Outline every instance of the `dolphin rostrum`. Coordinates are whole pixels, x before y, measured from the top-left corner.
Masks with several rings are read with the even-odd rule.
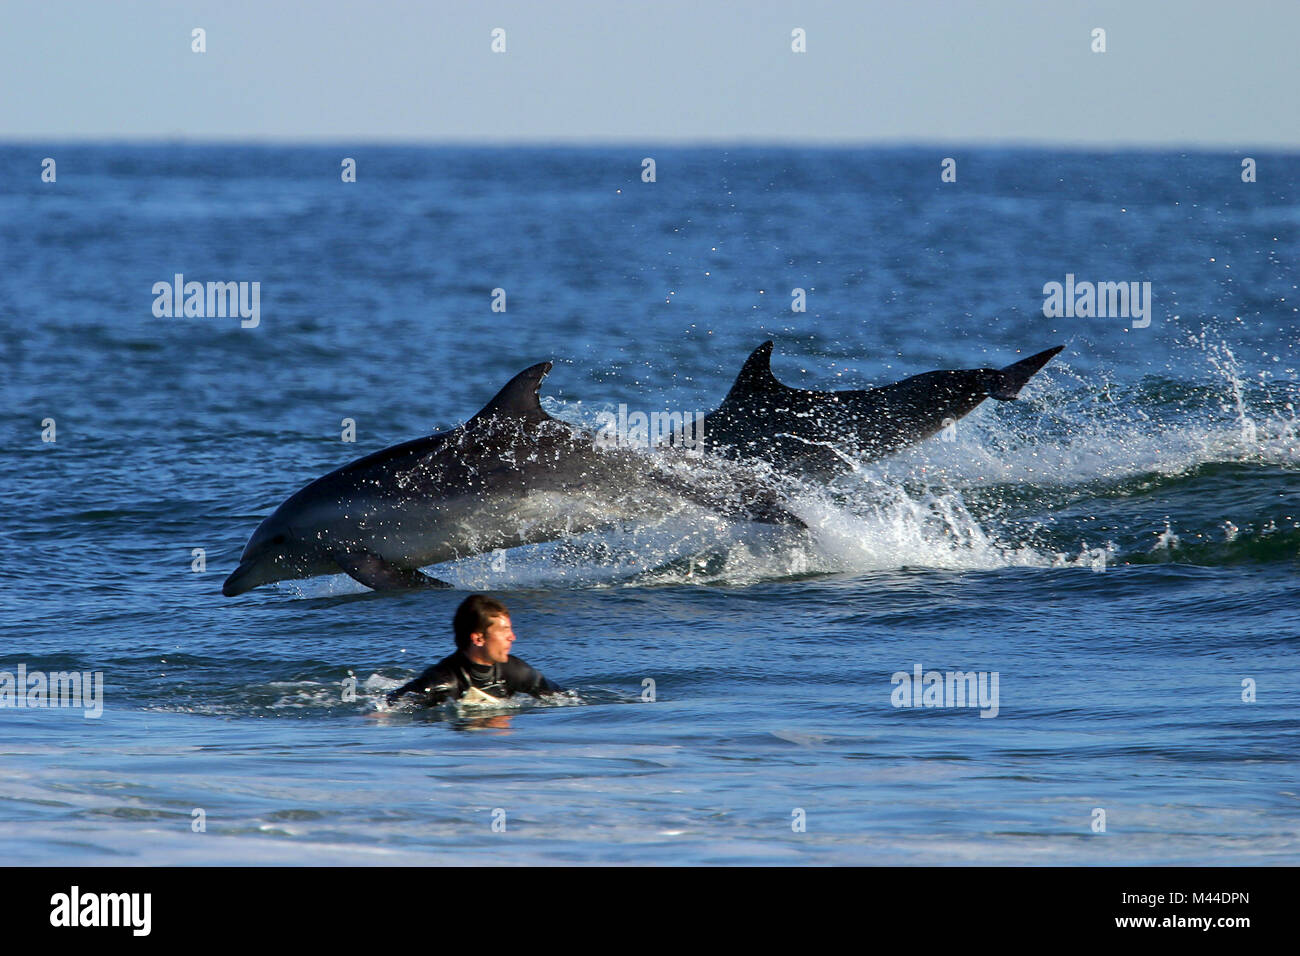
[[[924,439],[977,407],[987,396],[1010,401],[1060,346],[1000,369],[929,372],[877,389],[821,392],[792,389],[778,382],[770,371],[771,341],[752,352],[722,405],[705,418],[705,440],[715,454],[693,454],[668,442],[650,455],[633,449],[603,447],[592,435],[548,415],[540,406],[538,390],[552,363],[539,363],[518,374],[472,419],[453,429],[380,450],[315,480],[283,502],[253,533],[234,572],[224,582],[223,595],[235,596],[267,583],[343,572],[376,591],[448,585],[421,572],[422,567],[505,548],[551,541],[601,528],[623,519],[646,520],[693,503],[730,518],[803,526],[781,503],[776,487],[734,462],[760,458],[783,471],[826,476],[843,467],[843,454],[834,450],[845,443],[870,460]]]

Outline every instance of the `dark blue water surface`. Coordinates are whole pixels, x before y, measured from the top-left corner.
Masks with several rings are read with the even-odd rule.
[[[1300,860],[1300,585],[1298,156],[1258,154],[1258,182],[1242,183],[1240,155],[979,150],[251,148],[247,147],[0,146],[0,297],[4,438],[0,488],[0,672],[102,671],[102,716],[71,708],[0,707],[0,835],[9,863],[391,862],[880,863],[1294,863]],[[519,369],[553,359],[542,400],[551,414],[589,427],[603,410],[714,409],[750,350],[772,337],[775,373],[790,385],[828,389],[887,383],[927,369],[1000,365],[1059,343],[1067,348],[1013,403],[985,403],[948,435],[791,495],[808,533],[724,521],[631,525],[433,568],[457,590],[379,595],[343,576],[267,586],[230,600],[219,591],[256,523],[305,482],[363,454],[464,421]],[[449,616],[468,590],[490,590],[511,606],[519,655],[573,690],[564,699],[497,712],[386,710],[381,694],[450,650]],[[1044,318],[1043,285],[1075,279],[1152,283],[1150,326],[1121,317]],[[186,280],[260,282],[260,319],[155,317],[153,283]],[[997,716],[972,708],[894,707],[892,674],[922,670],[997,672]],[[958,159],[958,182],[940,182],[942,157]],[[341,182],[342,157],[357,159],[358,182]],[[57,160],[57,182],[39,180],[45,156]],[[656,159],[657,182],[641,182],[643,157]],[[340,441],[344,418],[356,421],[356,443]]]

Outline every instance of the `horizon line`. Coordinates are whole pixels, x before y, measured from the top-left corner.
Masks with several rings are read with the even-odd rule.
[[[51,145],[122,146],[307,147],[313,148],[370,146],[392,148],[458,148],[619,149],[642,146],[677,149],[820,149],[824,150],[973,148],[977,149],[1032,150],[1053,149],[1090,153],[1113,152],[1164,152],[1239,153],[1243,150],[1290,154],[1300,153],[1300,143],[1263,142],[1248,144],[1199,141],[1165,141],[1119,140],[1109,144],[1090,140],[1045,140],[1021,138],[950,140],[901,138],[853,139],[682,138],[676,139],[619,137],[614,139],[457,137],[441,139],[418,137],[361,136],[353,139],[330,136],[288,137],[137,135],[79,136],[0,136],[0,147]]]

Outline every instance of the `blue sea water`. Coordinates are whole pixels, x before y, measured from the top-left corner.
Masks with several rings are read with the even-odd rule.
[[[0,145],[0,302],[4,440],[0,473],[0,670],[103,672],[103,710],[0,707],[0,841],[7,863],[1271,864],[1300,862],[1300,586],[1298,156],[1258,154],[1258,182],[1242,183],[1240,155],[971,149],[474,149],[470,148]],[[258,521],[306,482],[365,453],[465,421],[521,368],[554,360],[541,394],[550,413],[589,427],[603,410],[712,410],[751,350],[770,337],[782,381],[822,390],[888,383],[930,369],[1000,365],[1059,343],[1067,347],[1013,403],[987,402],[950,433],[794,496],[807,534],[748,524],[650,522],[434,568],[456,591],[378,595],[342,576],[268,586],[229,600],[219,590]],[[451,612],[469,590],[493,592],[512,608],[518,654],[573,691],[563,699],[496,712],[387,710],[381,695],[449,651]],[[1126,318],[1045,318],[1043,285],[1077,281],[1150,281],[1154,305],[1146,328]],[[153,285],[185,280],[260,282],[260,319],[155,317]],[[997,673],[998,708],[895,707],[895,674],[915,669]],[[958,158],[957,182],[940,182],[942,157]],[[341,182],[342,157],[357,159],[357,182]],[[57,160],[57,182],[39,181],[43,157]],[[656,182],[640,180],[645,155],[656,158]],[[792,312],[792,289],[806,290],[807,311]]]

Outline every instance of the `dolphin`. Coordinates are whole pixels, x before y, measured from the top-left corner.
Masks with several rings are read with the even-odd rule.
[[[234,597],[266,583],[342,573],[375,590],[451,586],[420,571],[427,566],[500,549],[545,542],[606,527],[621,520],[645,521],[695,504],[728,518],[805,527],[780,501],[781,475],[832,475],[845,467],[844,443],[869,461],[921,440],[973,410],[987,397],[1009,401],[1062,347],[1053,348],[1002,368],[929,372],[875,389],[818,392],[791,388],[777,381],[770,370],[771,340],[752,352],[721,406],[704,418],[704,453],[675,446],[672,436],[651,454],[598,442],[594,436],[552,417],[541,408],[537,391],[553,364],[544,362],[519,372],[477,415],[456,428],[382,449],[316,479],[283,502],[252,534],[235,571],[223,582],[223,594]],[[756,459],[776,466],[776,483],[747,465]]]
[[[691,503],[732,518],[803,524],[778,505],[774,490],[752,483],[744,474],[704,462],[694,469],[681,467],[700,455],[675,448],[649,455],[636,449],[603,446],[594,436],[546,414],[539,404],[538,388],[552,366],[548,361],[519,372],[474,418],[454,429],[393,446],[358,459],[308,484],[281,504],[251,535],[237,568],[223,583],[223,595],[235,596],[267,583],[343,572],[376,591],[449,585],[421,572],[421,567],[495,550],[548,541],[608,526],[617,521],[666,515]]]
[[[999,369],[945,370],[922,373],[888,386],[858,390],[814,391],[790,387],[777,380],[770,367],[774,342],[766,341],[749,356],[720,407],[704,418],[704,436],[714,453],[740,459],[762,459],[782,470],[825,479],[850,469],[850,460],[869,463],[927,438],[973,411],[988,397],[1005,402],[1016,399],[1030,378],[1065,347],[1056,346]]]

